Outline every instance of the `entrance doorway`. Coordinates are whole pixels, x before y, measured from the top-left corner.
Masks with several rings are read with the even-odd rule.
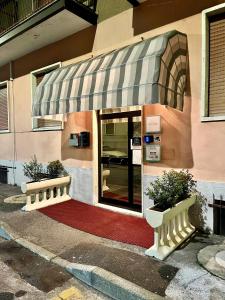
[[[141,202],[142,197],[141,186],[141,117],[141,111],[132,111],[130,112],[104,114],[100,115],[99,134],[99,172],[100,178],[99,183],[99,195],[100,203],[127,208],[136,211],[141,212]]]

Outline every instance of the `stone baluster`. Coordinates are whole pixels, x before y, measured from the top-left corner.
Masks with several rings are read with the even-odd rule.
[[[195,228],[194,226],[190,224],[188,213],[189,208],[195,203],[196,197],[192,195],[192,197],[180,202],[174,207],[163,212],[158,211],[150,208],[146,210],[146,217],[147,221],[154,229],[154,245],[145,251],[146,255],[153,256],[159,259],[163,260],[182,243],[194,232]]]
[[[31,194],[28,194],[26,198],[27,198],[27,205],[30,206],[31,204]]]
[[[61,187],[57,187],[57,197],[60,198],[61,196]]]
[[[43,192],[43,197],[42,201],[47,201],[47,192],[46,188]]]
[[[35,203],[38,204],[39,202],[39,191],[36,191],[35,196]]]
[[[71,199],[72,198],[68,195],[69,187],[71,180],[70,176],[59,178],[54,179],[46,180],[39,182],[29,183],[25,183],[21,185],[21,189],[23,193],[26,193],[27,197],[27,202],[23,209],[23,210],[28,211],[29,211],[52,205],[66,201]],[[36,196],[33,203],[31,197],[32,194]],[[63,194],[61,196],[61,190],[63,190]]]

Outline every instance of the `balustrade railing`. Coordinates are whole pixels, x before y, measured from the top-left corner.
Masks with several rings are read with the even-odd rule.
[[[154,245],[150,249],[146,250],[145,254],[151,256],[155,257],[161,260],[163,260],[182,243],[195,231],[195,227],[190,223],[189,218],[188,212],[190,207],[194,204],[196,200],[196,196],[195,195],[185,200],[180,202],[174,207],[163,212],[151,209],[146,209],[146,219],[150,226],[154,228]]]
[[[72,199],[69,195],[69,188],[71,180],[70,175],[65,177],[59,178],[40,181],[41,182],[22,183],[21,188],[22,192],[26,194],[27,198],[26,204],[23,208],[23,210],[28,211],[39,209],[45,207],[63,202]]]
[[[39,10],[53,2],[57,2],[57,0],[3,0],[1,1],[0,2],[0,35],[2,35],[16,25],[38,11]],[[94,13],[96,10],[97,0],[70,0],[76,2],[93,11]]]

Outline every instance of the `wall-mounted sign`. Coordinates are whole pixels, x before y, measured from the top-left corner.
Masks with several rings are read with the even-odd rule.
[[[151,145],[146,145],[145,148],[145,161],[150,162],[159,162],[161,158],[161,147],[160,145],[150,144]]]
[[[138,150],[142,149],[141,142],[141,137],[132,137],[134,138],[130,139],[130,144],[131,150]]]
[[[159,116],[150,116],[146,117],[146,132],[151,133],[159,133],[161,130],[161,117]]]
[[[132,146],[141,146],[141,137],[133,137],[132,140]]]
[[[132,157],[132,163],[137,165],[141,165],[141,156],[142,152],[141,149],[139,150],[133,150],[132,153],[133,154]]]

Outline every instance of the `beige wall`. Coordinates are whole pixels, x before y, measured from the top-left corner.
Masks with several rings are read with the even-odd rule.
[[[141,34],[144,36],[153,36],[167,31],[176,29],[187,34],[188,40],[190,69],[189,74],[189,85],[185,99],[184,111],[181,112],[158,105],[144,106],[144,117],[152,114],[161,115],[163,127],[162,140],[162,159],[160,163],[144,164],[144,174],[158,175],[166,168],[190,168],[196,179],[210,181],[225,181],[225,158],[224,154],[225,144],[225,122],[200,123],[201,59],[201,13]],[[92,132],[92,113],[74,113],[69,115],[63,132],[59,131],[47,132],[32,132],[31,123],[31,98],[30,71],[53,62],[50,58],[54,55],[54,61],[58,61],[64,56],[63,64],[65,65],[79,59],[75,58],[92,50],[99,50],[104,52],[103,48],[114,47],[122,43],[134,42],[133,36],[142,29],[134,29],[135,10],[130,9],[100,23],[96,31],[91,27],[86,31],[90,35],[83,36],[82,49],[68,55],[60,55],[60,51],[66,51],[63,43],[55,45],[58,52],[52,52],[48,49],[54,49],[53,45],[49,48],[42,49],[27,56],[28,65],[24,64],[27,60],[21,59],[14,63],[15,78],[13,84],[15,104],[16,150],[16,161],[27,161],[35,153],[39,160],[45,162],[56,159],[61,159],[66,166],[73,167],[91,168],[93,159],[93,147],[83,150],[75,149],[68,146],[69,133],[87,130]],[[0,134],[0,160],[13,160],[13,133]],[[82,33],[78,34],[69,40],[73,45],[81,37]],[[10,99],[11,114],[13,107],[11,94]],[[13,123],[10,127],[13,131]],[[149,20],[145,19],[146,25]],[[120,24],[116,28],[115,24]],[[64,60],[74,58],[69,61]],[[7,71],[7,67],[3,68]]]

